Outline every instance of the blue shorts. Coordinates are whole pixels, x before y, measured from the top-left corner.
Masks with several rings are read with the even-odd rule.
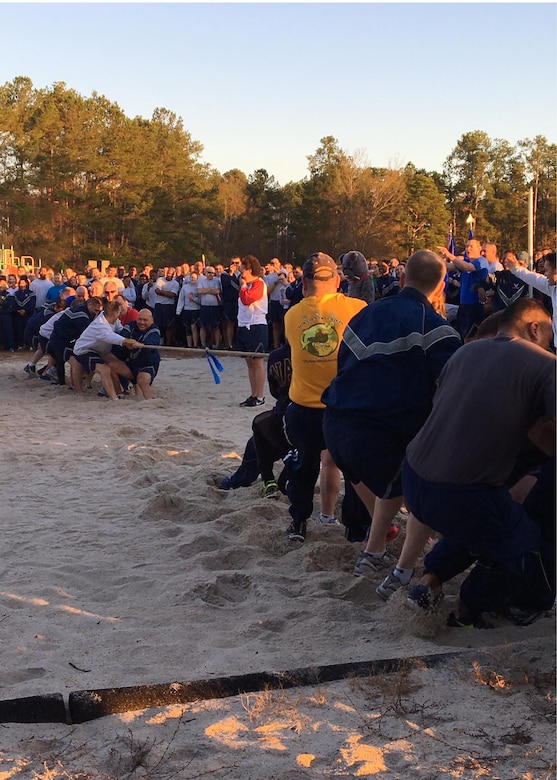
[[[200,324],[205,328],[216,328],[220,323],[220,306],[201,306],[199,316]]]
[[[239,327],[237,332],[236,343],[238,351],[249,352],[266,352],[268,343],[268,325],[252,325],[249,329],[246,327]]]
[[[512,499],[506,487],[481,484],[467,484],[436,483],[421,479],[405,460],[403,466],[403,487],[405,503],[409,511],[420,521],[479,557],[501,564],[518,576],[523,573],[525,557],[532,551],[540,549],[540,531],[537,525],[526,513],[523,507]]]
[[[85,369],[86,373],[91,373],[95,370],[97,365],[105,362],[101,356],[95,352],[91,351],[80,355],[74,355],[75,358],[80,365]]]
[[[158,367],[151,365],[137,368],[132,365],[128,364],[128,366],[136,381],[139,374],[142,373],[149,375],[150,379],[150,383],[151,385],[158,372]]]
[[[73,354],[72,348],[66,345],[65,343],[58,340],[53,335],[47,343],[46,353],[55,358],[56,362],[61,363],[68,361]]]
[[[323,430],[327,447],[335,463],[352,484],[364,483],[378,498],[387,499],[402,496],[401,468],[409,438],[394,435],[392,431],[366,425],[365,419],[357,412],[340,412],[327,408],[324,415]]]

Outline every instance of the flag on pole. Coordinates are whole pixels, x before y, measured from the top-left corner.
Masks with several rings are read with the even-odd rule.
[[[456,251],[456,246],[451,226],[447,238],[446,248],[451,254],[456,256],[457,252]]]

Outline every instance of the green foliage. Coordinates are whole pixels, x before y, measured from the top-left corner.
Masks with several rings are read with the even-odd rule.
[[[264,168],[247,175],[236,168],[223,174],[199,162],[202,146],[184,129],[182,120],[166,108],[156,108],[151,119],[127,118],[118,105],[95,93],[86,99],[60,82],[47,89],[35,89],[29,78],[20,76],[0,87],[0,241],[52,264],[70,262],[75,266],[94,258],[160,265],[199,260],[202,254],[214,261],[225,261],[233,254],[255,253],[264,263],[272,256],[298,261],[318,249],[335,256],[350,249],[358,249],[369,257],[406,256],[419,247],[432,247],[445,242],[448,226],[455,223],[457,242],[462,245],[468,232],[464,221],[471,211],[476,220],[476,235],[505,247],[526,248],[527,190],[534,188],[536,246],[555,245],[556,146],[541,136],[519,142],[516,148],[479,130],[463,134],[445,163],[442,173],[418,170],[410,163],[404,170],[374,168],[360,155],[348,155],[331,135],[323,138],[314,154],[308,156],[308,176],[283,187]]]

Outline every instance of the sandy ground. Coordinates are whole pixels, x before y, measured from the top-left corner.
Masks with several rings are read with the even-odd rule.
[[[220,385],[215,385],[206,359],[163,359],[151,403],[130,397],[117,403],[98,398],[94,389],[81,396],[24,375],[22,354],[0,358],[0,396],[2,404],[2,547],[0,593],[0,696],[1,700],[85,689],[140,685],[400,657],[398,671],[312,686],[278,690],[112,715],[79,725],[0,723],[0,778],[244,778],[248,780],[339,777],[488,778],[539,780],[555,777],[555,614],[522,629],[500,620],[491,631],[446,629],[445,618],[454,604],[456,585],[450,586],[438,615],[426,623],[407,609],[401,593],[384,605],[374,593],[377,581],[352,577],[358,546],[345,541],[342,527],[310,525],[306,544],[288,542],[284,533],[288,524],[287,499],[262,500],[259,485],[225,493],[216,483],[237,468],[256,411],[236,405],[249,393],[244,360],[226,356]],[[455,657],[431,668],[415,659],[451,651]]]

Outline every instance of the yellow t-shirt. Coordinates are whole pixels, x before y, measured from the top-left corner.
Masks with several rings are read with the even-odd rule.
[[[285,334],[291,348],[292,376],[289,394],[291,400],[300,405],[313,408],[326,408],[321,401],[321,395],[336,375],[338,351],[346,325],[357,313],[367,305],[365,301],[338,293],[331,293],[320,296],[305,297],[285,313]]]

